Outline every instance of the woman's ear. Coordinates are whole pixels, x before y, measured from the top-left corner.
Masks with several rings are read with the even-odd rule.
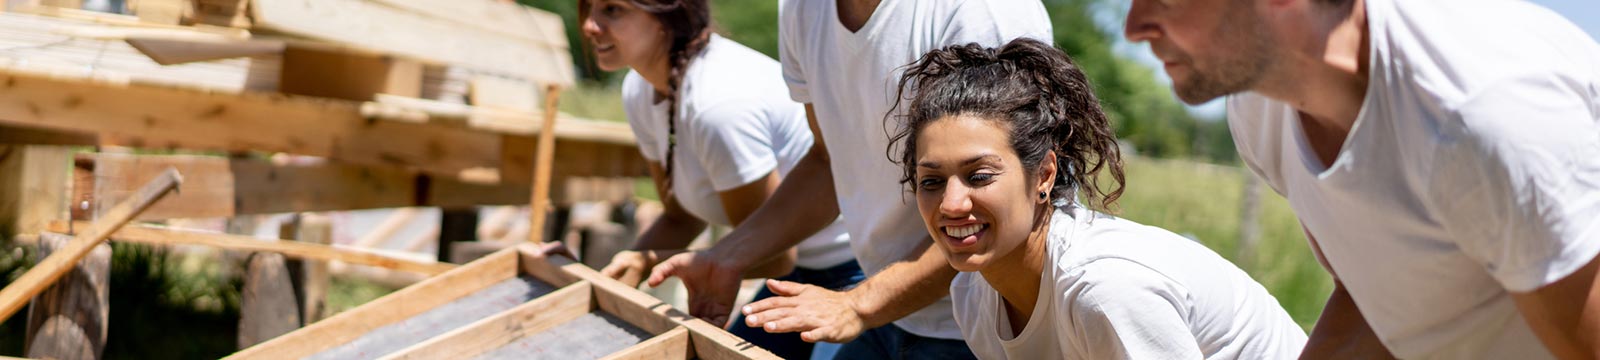
[[[1055,151],[1051,150],[1046,155],[1039,165],[1038,178],[1038,183],[1036,183],[1036,193],[1040,195],[1038,201],[1041,203],[1050,203],[1049,195],[1055,183],[1055,179],[1058,174],[1057,159]]]

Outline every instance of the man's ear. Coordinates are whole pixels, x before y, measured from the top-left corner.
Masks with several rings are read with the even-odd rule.
[[[1035,193],[1042,193],[1047,195],[1037,200],[1042,203],[1047,203],[1051,200],[1049,197],[1059,170],[1057,166],[1057,156],[1054,150],[1050,150],[1046,155],[1039,165],[1038,178]]]

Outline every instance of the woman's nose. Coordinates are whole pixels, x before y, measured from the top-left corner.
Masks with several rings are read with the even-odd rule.
[[[940,209],[942,215],[950,217],[964,217],[970,212],[971,208],[970,193],[971,189],[958,181],[949,181],[941,200]]]
[[[591,16],[582,22],[580,26],[580,31],[585,35],[591,38],[597,36],[602,30],[599,24]]]

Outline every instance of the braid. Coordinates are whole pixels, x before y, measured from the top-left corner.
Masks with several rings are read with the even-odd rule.
[[[708,28],[686,42],[679,49],[675,41],[674,47],[669,56],[669,72],[668,85],[670,93],[666,97],[668,101],[667,120],[669,133],[668,142],[668,147],[665,153],[664,164],[665,189],[671,193],[673,186],[674,155],[676,144],[676,126],[678,114],[678,102],[681,90],[690,60],[695,55],[699,54],[709,42],[711,32]]]

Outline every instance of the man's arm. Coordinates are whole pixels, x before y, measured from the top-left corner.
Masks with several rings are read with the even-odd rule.
[[[1599,256],[1573,273],[1557,281],[1530,292],[1511,294],[1517,307],[1534,332],[1551,352],[1561,359],[1591,359],[1600,358],[1600,286],[1596,282],[1597,267],[1600,267]]]
[[[1345,359],[1350,358],[1373,359],[1393,359],[1394,357],[1378,338],[1334,271],[1324,257],[1317,241],[1308,229],[1303,229],[1314,253],[1319,262],[1334,278],[1335,286],[1318,320],[1309,336],[1300,358],[1305,359]]]
[[[949,266],[941,251],[933,248],[929,238],[909,258],[891,265],[864,281],[857,287],[845,292],[837,292],[812,285],[770,280],[767,285],[778,296],[753,303],[742,308],[749,326],[760,327],[772,333],[801,332],[801,339],[810,342],[824,341],[838,343],[851,341],[865,330],[885,325],[923,308],[948,295],[950,283],[957,272]]]
[[[656,286],[670,277],[678,277],[689,291],[689,306],[691,314],[718,325],[725,323],[732,307],[742,275],[754,265],[766,263],[832,223],[838,217],[839,209],[836,199],[830,159],[812,107],[809,103],[805,107],[814,139],[811,149],[796,165],[766,202],[723,239],[709,249],[675,255],[659,264],[652,270],[648,280],[649,285]]]

